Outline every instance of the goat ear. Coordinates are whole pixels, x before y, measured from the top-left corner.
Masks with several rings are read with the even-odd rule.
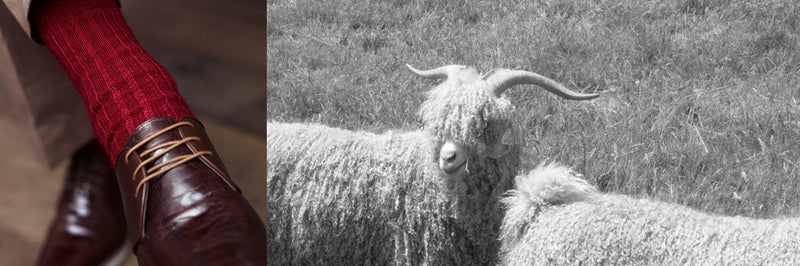
[[[500,158],[504,156],[511,150],[511,146],[513,142],[512,136],[510,131],[506,131],[502,136],[500,140],[495,143],[491,146],[489,148],[487,152],[487,156],[491,158],[496,159]]]
[[[492,145],[488,151],[488,152],[487,156],[494,159],[498,159],[504,156],[511,150],[511,146],[509,145],[503,144],[498,142],[494,145]]]

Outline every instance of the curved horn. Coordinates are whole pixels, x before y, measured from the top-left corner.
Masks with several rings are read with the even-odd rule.
[[[466,66],[460,65],[449,65],[430,70],[419,70],[415,68],[408,64],[405,66],[411,71],[417,75],[424,78],[435,79],[445,79],[452,75],[456,71],[461,69]]]
[[[564,86],[553,80],[532,72],[520,70],[497,69],[490,75],[484,79],[490,84],[490,89],[494,95],[498,97],[507,89],[513,86],[523,84],[535,84],[563,98],[571,100],[587,100],[599,97],[599,94],[594,93],[590,94],[587,94],[575,92],[568,89]]]

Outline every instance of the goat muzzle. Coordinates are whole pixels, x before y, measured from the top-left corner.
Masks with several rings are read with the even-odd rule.
[[[458,175],[466,173],[467,159],[467,154],[465,149],[460,145],[452,141],[446,141],[442,146],[440,150],[438,162],[439,162],[439,168],[447,174],[450,175]]]

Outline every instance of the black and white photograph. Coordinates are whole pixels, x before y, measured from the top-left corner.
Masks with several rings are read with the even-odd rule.
[[[800,63],[800,1],[691,0],[667,1],[547,0],[462,0],[440,1],[408,0],[267,0],[266,208],[268,265],[800,265]]]

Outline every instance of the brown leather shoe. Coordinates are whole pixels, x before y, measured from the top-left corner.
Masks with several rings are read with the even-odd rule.
[[[119,264],[131,253],[126,247],[126,233],[125,222],[119,190],[113,170],[105,156],[102,148],[95,139],[75,154],[65,181],[62,193],[57,206],[57,213],[51,225],[46,239],[38,258],[37,265],[84,265]]]
[[[266,231],[264,225],[247,201],[241,196],[240,191],[229,176],[199,121],[187,117],[178,121],[169,117],[157,117],[143,123],[130,135],[117,159],[116,172],[120,185],[124,208],[134,252],[140,265],[266,265]]]

